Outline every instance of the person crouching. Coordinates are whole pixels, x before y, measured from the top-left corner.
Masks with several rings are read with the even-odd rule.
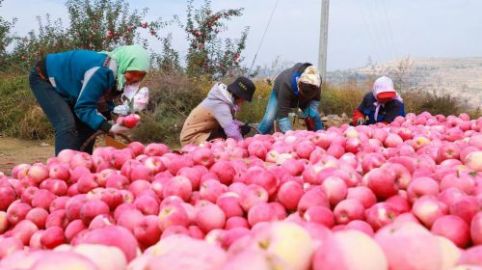
[[[216,83],[209,92],[207,96],[196,108],[192,110],[188,117],[185,121],[180,136],[180,141],[182,146],[189,144],[197,144],[219,138],[232,138],[236,140],[242,140],[244,135],[250,132],[251,128],[247,125],[235,119],[235,115],[244,101],[251,102],[253,96],[256,88],[253,82],[249,79],[245,77],[238,77],[235,81],[228,85],[221,83]]]

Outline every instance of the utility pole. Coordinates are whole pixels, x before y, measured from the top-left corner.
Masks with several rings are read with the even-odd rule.
[[[322,2],[321,19],[320,32],[319,55],[319,62],[318,64],[323,81],[327,80],[326,79],[327,67],[328,38],[329,16],[329,12],[330,0],[321,0]]]

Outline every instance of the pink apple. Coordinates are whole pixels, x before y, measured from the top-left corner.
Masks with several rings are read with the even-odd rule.
[[[234,216],[238,216],[242,217],[244,214],[243,208],[241,207],[240,200],[240,196],[236,193],[232,192],[228,192],[218,197],[216,203],[224,212],[226,216],[226,218],[229,218]]]
[[[20,202],[19,200],[18,200],[11,203],[6,212],[7,212],[7,218],[9,223],[13,226],[15,225],[26,217],[27,213],[31,210],[31,208],[28,204]]]
[[[442,253],[437,238],[432,235],[421,226],[414,223],[394,223],[382,229],[375,234],[375,239],[382,249],[388,261],[389,269],[398,270],[407,269],[420,270],[424,269],[431,270],[441,269],[442,261]]]
[[[8,225],[7,213],[3,211],[0,211],[0,234],[2,234],[7,230],[9,223]]]
[[[177,196],[184,200],[184,201],[188,201],[192,193],[192,186],[191,182],[187,177],[181,176],[176,176],[166,181],[163,187],[163,195],[164,197],[173,196]]]
[[[443,203],[433,196],[426,195],[417,200],[413,205],[412,212],[423,224],[429,228],[431,228],[436,219],[448,213],[447,206]]]
[[[353,220],[360,220],[364,218],[364,213],[365,209],[360,201],[353,199],[345,199],[347,200],[340,201],[336,206],[334,209],[335,221],[336,219],[337,224],[346,224]]]
[[[440,185],[441,190],[444,190],[448,188],[453,187],[457,188],[463,192],[470,195],[474,193],[475,186],[476,184],[474,179],[472,176],[465,174],[456,173],[452,173],[447,175],[443,177],[441,182]]]
[[[82,206],[87,200],[86,196],[82,194],[83,195],[78,195],[74,196],[69,200],[66,202],[65,207],[67,217],[69,220],[80,219],[80,210]]]
[[[472,220],[470,225],[470,229],[472,241],[475,245],[482,245],[482,212],[479,212],[478,214],[474,216]]]
[[[142,213],[138,210],[134,208],[135,209],[129,209],[127,208],[122,211],[120,211],[116,213],[114,213],[114,219],[116,220],[116,224],[125,228],[126,228],[132,232],[138,225],[144,217]]]
[[[38,190],[37,190],[32,198],[32,206],[34,207],[38,207],[46,209],[49,209],[50,205],[54,200],[57,196],[48,190],[40,189]]]
[[[255,167],[251,167],[245,174],[243,183],[244,182],[249,185],[254,184],[258,185],[262,187],[267,191],[270,196],[274,194],[276,192],[279,181],[271,172],[263,168],[257,166],[253,166]]]
[[[78,219],[70,222],[65,229],[65,237],[68,242],[71,242],[76,236],[78,234],[82,231],[86,229],[86,227],[83,222],[79,219]]]
[[[340,178],[335,176],[330,176],[323,181],[321,185],[321,190],[323,191],[331,205],[334,206],[339,202],[345,198],[346,198],[347,192],[347,186],[345,182]]]
[[[6,236],[11,236],[20,239],[23,243],[24,245],[28,245],[33,234],[38,231],[38,228],[32,221],[28,220],[22,220],[17,224],[16,224],[14,228],[10,231],[6,233]]]
[[[65,181],[69,179],[70,175],[69,167],[64,163],[58,163],[47,166],[49,167],[49,176],[50,178],[63,180]]]
[[[250,226],[253,226],[258,223],[262,222],[266,222],[273,221],[277,219],[273,208],[270,204],[266,203],[258,203],[249,209],[247,217],[248,217],[248,222]]]
[[[157,215],[159,212],[159,203],[157,199],[155,197],[147,195],[141,195],[134,200],[134,204],[138,210],[139,210],[145,215]]]
[[[159,218],[154,215],[149,215],[144,217],[140,223],[134,229],[134,234],[141,246],[148,247],[158,242],[161,236],[161,229],[159,226]]]
[[[41,183],[39,187],[42,189],[45,189],[51,192],[55,195],[58,196],[62,196],[67,194],[68,187],[65,181],[64,181],[57,179],[46,179]]]
[[[221,160],[219,161],[218,161],[210,168],[210,172],[215,173],[222,184],[229,185],[232,183],[236,173],[236,171],[229,161]]]
[[[118,226],[111,226],[103,228],[95,229],[87,232],[81,237],[76,239],[74,245],[89,243],[90,244],[98,244],[116,247],[123,251],[123,252],[126,257],[127,261],[130,261],[136,257],[138,246],[138,244],[135,238],[130,231],[122,227]]]
[[[66,215],[66,211],[62,209],[61,210],[57,210],[50,213],[46,220],[45,225],[46,228],[53,227],[51,226],[56,226],[64,228],[68,225],[68,219]]]
[[[301,184],[295,181],[287,181],[280,186],[277,195],[277,200],[288,210],[292,210],[290,211],[297,209],[298,205],[299,202],[304,193],[303,188]]]
[[[388,269],[388,262],[382,249],[372,238],[360,232],[351,230],[335,232],[332,236],[326,238],[328,239],[315,254],[313,260],[313,270],[334,269],[376,269],[381,270]],[[361,245],[364,249],[358,249]]]
[[[378,198],[385,199],[398,193],[398,188],[395,182],[395,176],[388,171],[384,169],[379,168],[375,168],[367,173],[364,177],[364,182],[366,183],[367,187],[371,189]]]
[[[101,228],[115,224],[115,219],[109,214],[100,214],[93,218],[89,224],[88,228],[90,229],[94,229]]]
[[[383,203],[378,203],[367,209],[365,213],[366,217],[366,221],[372,226],[375,231],[388,224],[392,223],[399,213],[390,205],[386,203],[382,202]]]
[[[347,199],[353,199],[357,200],[361,202],[364,208],[368,209],[369,208],[377,202],[377,200],[375,194],[368,188],[364,186],[356,186],[358,187],[354,187],[348,188],[347,193]]]
[[[330,203],[322,188],[320,186],[316,186],[311,189],[306,191],[301,198],[298,204],[298,211],[302,214],[309,208],[315,206],[321,206],[329,208],[330,207]]]
[[[470,240],[470,230],[468,224],[464,220],[457,216],[450,215],[446,215],[436,219],[431,229],[432,233],[442,236],[450,240],[455,244],[461,248],[465,248]]]
[[[418,177],[413,180],[409,185],[407,190],[409,199],[413,202],[419,198],[425,195],[437,195],[439,192],[439,184],[433,179],[429,177]]]
[[[4,186],[0,186],[0,211],[5,211],[15,200],[17,196],[15,191],[12,187]]]
[[[468,269],[471,270],[478,270],[480,269],[476,267],[482,265],[482,246],[478,245],[479,246],[474,246],[462,252],[461,256],[458,262],[458,265],[461,265],[460,268],[455,268],[458,270]]]
[[[62,228],[53,226],[45,230],[41,238],[41,245],[49,249],[52,249],[65,242],[64,232]]]
[[[267,191],[263,188],[257,185],[248,185],[247,187],[243,189],[240,199],[240,203],[244,210],[247,211],[256,204],[262,202],[267,202],[268,200],[268,195]]]
[[[226,219],[225,215],[221,208],[214,204],[208,203],[197,208],[196,219],[196,224],[206,233],[214,229],[220,229],[224,227]]]
[[[480,211],[480,206],[476,198],[471,196],[465,196],[465,195],[456,199],[450,204],[449,205],[449,211],[451,215],[455,215],[461,217],[465,222],[469,224],[474,216]]]
[[[233,228],[240,227],[249,228],[249,226],[248,222],[244,217],[234,216],[232,217],[231,217],[226,220],[225,229],[228,230]]]
[[[28,220],[32,221],[38,228],[44,228],[45,226],[46,220],[49,214],[50,213],[46,210],[42,208],[32,208],[27,214],[25,218]]]
[[[0,237],[0,259],[3,259],[17,251],[21,250],[25,247],[21,240],[18,239],[13,237]]]
[[[356,230],[364,233],[372,237],[374,236],[374,231],[371,225],[366,222],[362,220],[353,220],[346,224],[345,229],[350,230]]]
[[[96,216],[104,214],[108,214],[110,213],[110,209],[108,205],[103,201],[99,199],[95,199],[97,200],[91,200],[86,202],[81,206],[80,211],[80,217],[83,222],[87,225],[90,224],[91,220],[95,218]]]
[[[163,231],[172,226],[180,226],[187,227],[189,224],[189,218],[188,214],[184,208],[179,204],[173,204],[167,205],[162,207],[159,214],[159,225],[162,231]]]
[[[482,171],[482,151],[474,151],[467,155],[464,161],[465,165],[469,168],[475,171],[479,171],[478,172]]]
[[[169,152],[169,148],[167,145],[159,143],[153,143],[146,145],[144,149],[144,154],[148,155],[149,156],[161,156],[168,152]]]
[[[82,175],[79,179],[77,183],[77,188],[79,192],[84,194],[98,187],[98,184],[96,180],[96,175],[91,173],[87,173],[87,174]]]
[[[27,175],[33,182],[33,183],[37,185],[41,183],[44,180],[48,178],[49,174],[49,170],[47,166],[41,163],[34,163],[29,169]]]
[[[324,206],[311,206],[305,211],[303,215],[303,219],[310,223],[315,223],[323,225],[329,228],[333,227],[335,224],[335,217],[332,211],[328,208]]]
[[[295,145],[295,151],[300,159],[309,159],[311,154],[315,148],[315,144],[310,141],[305,140],[300,143]]]

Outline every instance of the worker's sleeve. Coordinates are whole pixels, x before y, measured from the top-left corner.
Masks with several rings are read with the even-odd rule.
[[[221,104],[214,106],[212,113],[219,124],[222,127],[228,138],[232,138],[236,140],[242,140],[243,138],[238,125],[233,117],[230,107],[226,104]]]
[[[97,106],[99,101],[104,94],[104,91],[110,87],[113,83],[113,75],[111,70],[99,67],[94,67],[86,72],[84,76],[83,86],[74,106],[74,111],[77,117],[84,123],[94,130],[103,129],[101,130],[108,131],[111,126],[107,123],[107,119],[99,112]]]
[[[319,100],[313,99],[305,109],[303,113],[304,113],[305,117],[307,117],[311,118],[314,122],[314,131],[322,130],[324,128],[323,124],[321,120],[320,114],[318,109],[320,104]]]

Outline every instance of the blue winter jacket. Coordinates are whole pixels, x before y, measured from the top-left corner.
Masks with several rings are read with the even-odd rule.
[[[65,52],[46,55],[46,72],[50,81],[58,93],[71,105],[76,116],[84,123],[94,130],[98,130],[107,120],[97,109],[98,102],[104,95],[110,91],[115,91],[115,62],[107,58],[106,54],[85,50],[75,50]],[[111,101],[108,107],[112,107],[113,103]]]

